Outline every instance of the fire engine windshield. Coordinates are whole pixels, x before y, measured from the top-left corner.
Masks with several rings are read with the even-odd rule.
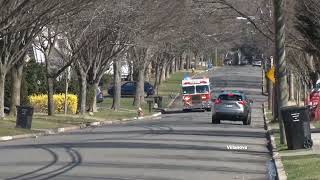
[[[207,85],[202,85],[200,86],[196,86],[196,92],[199,93],[209,93],[209,86]]]
[[[194,94],[195,92],[195,87],[193,86],[186,86],[188,87],[184,87],[182,88],[183,94]]]

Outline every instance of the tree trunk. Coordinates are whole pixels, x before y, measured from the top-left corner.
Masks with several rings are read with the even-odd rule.
[[[167,64],[165,72],[166,74],[166,79],[169,79],[170,77],[171,66],[172,62],[169,63],[171,64]]]
[[[134,104],[136,107],[141,107],[141,105],[144,101],[144,74],[145,68],[144,68],[140,69],[140,70],[138,74],[138,79],[136,87],[136,93],[135,97]]]
[[[77,67],[76,69],[77,75],[79,86],[79,90],[77,96],[78,96],[77,109],[77,114],[81,113],[80,112],[81,106],[81,99],[82,85],[81,74],[79,69]]]
[[[303,90],[304,91],[303,95],[304,97],[303,98],[304,104],[305,106],[308,98],[308,91],[307,87],[308,89],[307,84],[304,80],[304,84],[303,82],[304,85]]]
[[[48,99],[48,115],[50,116],[54,115],[54,109],[55,111],[54,102],[53,96],[54,94],[54,78],[50,77],[47,73],[47,83]]]
[[[113,100],[112,109],[116,111],[119,110],[120,106],[121,92],[121,85],[120,68],[120,61],[114,61],[113,67],[114,71],[114,85]]]
[[[159,63],[156,63],[155,72],[155,77],[154,88],[156,91],[157,96],[158,94],[159,80],[159,71],[160,67]]]
[[[128,81],[133,81],[133,75],[134,71],[133,64],[131,61],[128,61],[129,69],[129,74]]]
[[[297,101],[297,105],[300,106],[301,96],[301,89],[302,83],[301,85],[302,81],[299,79],[298,83],[297,94],[298,92]]]
[[[89,84],[87,81],[87,85],[88,89],[86,95],[86,102],[88,109],[89,112],[95,112],[97,111],[96,104],[96,91],[98,87],[98,83],[93,82],[89,82]]]
[[[192,69],[192,64],[193,58],[192,60],[192,55],[193,54],[189,53],[188,60],[189,65],[188,69]]]
[[[86,111],[86,103],[87,87],[87,83],[86,74],[82,72],[81,73],[81,83],[80,98],[80,109],[79,113],[82,115],[84,115]]]
[[[198,61],[199,63],[198,59],[199,61],[198,56],[199,55],[195,55],[194,58],[195,58],[194,63],[194,69],[197,69],[198,67]]]
[[[67,115],[68,111],[68,97],[67,99],[68,95],[69,83],[69,78],[68,80],[69,76],[69,70],[67,70],[65,78],[65,88],[64,103],[64,114]]]
[[[4,72],[0,72],[0,119],[3,120],[5,116],[4,111],[4,97],[5,81],[5,76],[6,76]]]
[[[161,83],[166,80],[166,65],[165,62],[161,68],[160,82]]]
[[[294,75],[291,71],[289,77],[289,99],[290,101],[294,101],[295,100],[294,95]]]
[[[97,95],[97,91],[99,83],[99,82],[100,81],[94,83],[94,94],[92,107],[92,111],[94,112],[98,112],[97,107],[97,97],[96,99]]]
[[[177,72],[178,68],[178,63],[177,65],[178,61],[176,56],[174,59],[174,72]]]
[[[146,71],[145,72],[145,80],[150,82],[151,78],[151,76],[152,64],[150,63],[147,67]]]
[[[169,76],[174,73],[174,69],[175,71],[174,66],[174,59],[172,59],[170,63],[169,70]]]
[[[186,70],[189,70],[190,68],[190,59],[188,55],[187,55],[185,60],[186,62]]]
[[[16,116],[16,106],[18,106],[20,105],[21,93],[21,85],[22,79],[23,65],[18,65],[20,66],[14,66],[11,70],[11,78],[12,76],[11,82],[12,80],[11,100],[10,115]]]
[[[183,70],[184,69],[184,65],[183,56],[181,55],[179,59],[179,71]]]

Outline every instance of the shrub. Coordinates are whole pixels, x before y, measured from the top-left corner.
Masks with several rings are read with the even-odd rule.
[[[48,102],[48,98],[46,94],[42,94],[36,95],[37,94],[29,96],[29,100],[32,107],[33,105],[35,113],[36,112],[40,112],[44,113],[48,112],[48,105],[47,107]],[[64,112],[64,105],[65,95],[63,94],[55,94],[53,98],[54,98],[54,102],[55,110],[56,113],[60,113]],[[78,100],[76,95],[72,94],[68,94],[67,97],[67,102],[68,112],[75,114],[77,110],[77,106]]]

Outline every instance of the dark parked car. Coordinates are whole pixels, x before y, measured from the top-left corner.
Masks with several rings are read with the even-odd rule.
[[[121,85],[121,95],[124,95],[131,96],[135,95],[136,91],[136,85],[137,83],[133,81],[129,81],[124,83]],[[149,82],[145,82],[144,85],[144,91],[146,96],[154,95],[154,88]],[[114,89],[114,87],[110,87],[108,90],[108,94],[111,95],[113,95]]]
[[[248,125],[251,124],[251,108],[252,100],[249,100],[243,92],[237,91],[223,91],[214,102],[213,106],[212,107],[212,123],[215,124],[220,124],[220,120],[225,120],[242,121],[244,125]]]
[[[225,59],[224,62],[225,65],[227,65],[231,66],[233,62],[231,59]]]
[[[4,112],[5,114],[9,114],[10,112],[10,108],[5,106],[4,108]]]

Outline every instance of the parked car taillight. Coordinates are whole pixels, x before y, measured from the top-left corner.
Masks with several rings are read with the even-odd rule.
[[[221,99],[216,99],[214,103],[215,104],[221,104],[222,103]]]

